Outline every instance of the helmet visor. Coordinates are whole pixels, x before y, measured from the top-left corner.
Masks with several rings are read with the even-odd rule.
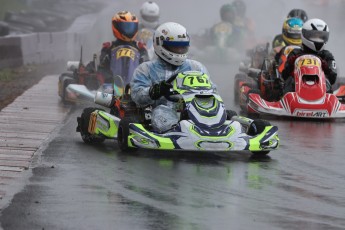
[[[163,41],[163,47],[167,50],[173,53],[180,54],[186,54],[188,52],[189,48],[189,41]]]
[[[325,31],[310,30],[306,30],[302,29],[302,33],[305,38],[313,42],[324,43],[328,42],[329,36],[329,32]]]
[[[113,25],[120,33],[128,38],[133,38],[136,34],[138,30],[138,23],[136,22],[113,22]]]
[[[283,34],[287,37],[293,39],[301,39],[301,30],[291,29],[287,29],[289,30],[283,30]]]
[[[142,19],[148,22],[154,22],[158,21],[159,17],[158,15],[142,15]]]

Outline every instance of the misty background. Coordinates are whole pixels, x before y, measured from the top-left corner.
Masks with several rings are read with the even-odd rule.
[[[256,40],[260,42],[272,42],[274,36],[281,33],[283,22],[290,10],[294,8],[299,8],[303,9],[307,12],[309,19],[314,18],[319,18],[325,21],[328,25],[330,29],[330,38],[326,48],[332,52],[335,57],[339,69],[343,69],[343,60],[345,60],[344,38],[345,32],[343,28],[343,24],[345,8],[345,1],[341,0],[243,0],[247,5],[246,16],[253,20],[255,25],[255,32]],[[173,1],[159,0],[154,1],[159,5],[161,14],[160,21],[161,23],[169,21],[177,22],[185,26],[191,35],[191,45],[193,45],[193,34],[199,34],[213,25],[220,21],[219,11],[222,5],[233,1],[221,0],[206,1],[194,0],[175,0]],[[141,0],[119,0],[115,2],[123,7],[118,7],[114,2],[109,1],[110,6],[107,11],[110,15],[103,15],[104,25],[104,34],[99,35],[100,46],[101,42],[108,41],[113,39],[110,23],[111,16],[116,12],[121,10],[128,10],[133,12],[138,15],[141,4],[146,1]],[[98,47],[95,52],[100,49]],[[339,71],[339,75],[343,74]],[[126,9],[122,6],[127,6]]]
[[[309,18],[319,18],[324,20],[328,25],[330,29],[330,38],[326,48],[332,52],[336,60],[339,69],[343,69],[343,60],[345,60],[345,51],[343,43],[345,33],[343,27],[345,4],[345,0],[244,0],[247,6],[246,15],[254,22],[255,28],[255,38],[253,38],[253,48],[257,42],[263,43],[267,42],[271,43],[275,35],[280,34],[282,29],[283,22],[286,16],[291,9],[296,8],[304,9],[307,13]],[[202,34],[204,31],[220,21],[219,11],[222,5],[227,3],[231,3],[233,0],[215,0],[211,1],[189,0],[175,0],[173,1],[159,0],[154,1],[160,6],[160,11],[161,15],[160,20],[161,23],[171,21],[177,22],[185,26],[191,36],[191,44],[193,47],[193,34]],[[110,41],[114,39],[111,28],[111,17],[117,12],[123,10],[128,10],[138,15],[140,7],[146,1],[142,0],[62,0],[48,1],[47,2],[61,3],[66,5],[66,11],[70,3],[86,4],[85,5],[96,3],[106,6],[100,14],[97,10],[93,13],[98,14],[95,25],[90,25],[91,30],[95,31],[85,39],[84,53],[83,56],[85,61],[91,60],[93,53],[99,53],[103,42]],[[10,2],[25,2],[29,5],[36,0],[0,0],[0,5],[5,5]],[[234,66],[238,66],[238,63],[233,63]],[[339,75],[343,74],[339,70]]]

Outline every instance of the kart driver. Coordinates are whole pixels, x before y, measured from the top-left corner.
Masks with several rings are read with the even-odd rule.
[[[122,11],[115,14],[112,18],[112,27],[113,35],[115,36],[116,40],[112,42],[107,42],[103,43],[103,46],[101,51],[100,58],[99,71],[105,76],[107,80],[111,80],[112,72],[110,68],[111,55],[111,51],[117,47],[123,45],[129,45],[139,50],[140,56],[140,63],[148,60],[148,56],[146,48],[142,43],[135,41],[138,31],[138,19],[135,15],[130,12],[126,11]]]
[[[276,35],[272,42],[272,48],[274,52],[274,53],[278,53],[282,47],[289,45],[301,46],[302,41],[301,38],[301,34],[303,23],[303,21],[299,18],[288,18],[284,20],[284,21],[282,29],[282,34]]]
[[[221,22],[220,22],[216,24],[210,29],[209,33],[212,44],[218,44],[220,38],[218,38],[218,34],[225,34],[227,35],[225,41],[225,46],[232,47],[236,44],[237,41],[240,41],[240,31],[235,28],[234,23],[236,18],[236,14],[235,9],[231,4],[226,4],[222,6],[220,10],[220,14]]]
[[[290,51],[287,57],[285,67],[282,72],[282,77],[285,81],[284,92],[289,92],[294,91],[294,82],[293,75],[295,60],[300,56],[306,54],[312,54],[317,56],[321,59],[322,63],[322,68],[326,76],[326,80],[327,92],[332,92],[332,86],[335,82],[337,77],[337,69],[335,60],[331,52],[324,49],[327,42],[329,38],[329,27],[323,20],[319,19],[311,19],[304,23],[302,30],[302,47],[295,48]]]
[[[142,4],[140,11],[140,19],[139,30],[146,28],[150,30],[155,30],[159,25],[160,9],[157,3],[150,1],[148,1]]]
[[[131,85],[131,96],[134,102],[140,107],[153,106],[151,122],[154,130],[158,132],[163,132],[168,130],[180,120],[177,116],[176,107],[175,109],[176,103],[170,102],[165,99],[163,95],[167,95],[172,87],[173,86],[165,81],[171,76],[180,72],[189,71],[200,71],[207,74],[209,74],[205,66],[195,60],[187,59],[188,49],[189,49],[190,39],[185,27],[177,23],[172,22],[168,22],[159,26],[154,33],[153,41],[154,50],[158,58],[148,62],[145,62],[139,65],[134,72],[130,87]]]
[[[298,8],[294,9],[293,9],[288,13],[287,18],[300,18],[303,22],[303,23],[307,21],[308,19],[307,13],[302,9],[296,9]]]
[[[154,2],[150,1],[148,1],[142,4],[140,11],[140,19],[138,36],[137,40],[141,43],[145,44],[148,51],[149,59],[151,60],[154,55],[152,38],[155,30],[159,25],[160,10],[158,5]]]

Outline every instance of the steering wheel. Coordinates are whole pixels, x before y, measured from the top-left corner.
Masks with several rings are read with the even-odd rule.
[[[173,102],[177,102],[179,101],[181,97],[180,98],[179,93],[171,88],[169,93],[163,96],[167,99],[167,100]],[[166,83],[171,84],[175,80],[179,73],[175,73],[177,74],[174,74],[166,80]]]

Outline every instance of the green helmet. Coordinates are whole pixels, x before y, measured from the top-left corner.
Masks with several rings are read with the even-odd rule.
[[[220,16],[222,21],[227,22],[233,23],[235,19],[236,15],[235,8],[230,4],[226,4],[222,6],[220,10]]]

